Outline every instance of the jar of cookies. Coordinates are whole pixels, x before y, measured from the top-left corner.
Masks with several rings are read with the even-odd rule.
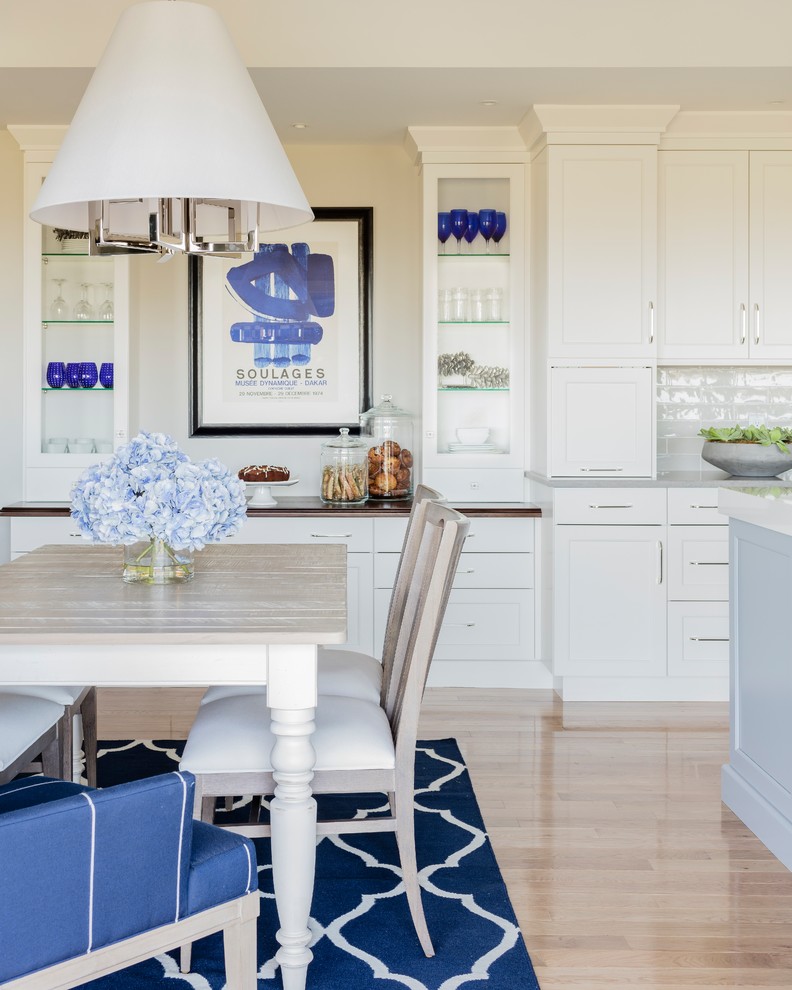
[[[361,438],[368,443],[367,462],[369,499],[402,499],[410,497],[413,491],[413,419],[410,413],[394,405],[390,395],[383,395],[381,402],[360,416],[362,431],[366,435]]]
[[[321,500],[326,503],[352,504],[365,502],[367,497],[368,464],[368,445],[365,440],[350,436],[348,428],[340,428],[340,436],[332,438],[321,446]]]

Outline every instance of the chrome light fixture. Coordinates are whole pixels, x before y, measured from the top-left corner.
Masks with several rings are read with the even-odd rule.
[[[91,254],[144,252],[225,255],[256,251],[259,232],[295,226],[313,219],[312,212],[251,79],[220,16],[209,7],[181,0],[152,0],[130,6],[119,19],[30,213],[34,221],[56,227],[88,232]]]

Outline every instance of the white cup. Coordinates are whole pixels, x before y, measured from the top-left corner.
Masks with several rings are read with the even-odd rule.
[[[96,441],[95,448],[96,452],[101,454],[108,453],[112,453],[113,449],[112,442],[110,441]]]
[[[465,444],[483,444],[487,442],[490,432],[489,428],[485,427],[471,427],[467,428],[457,428],[456,435],[459,442]]]
[[[46,442],[45,448],[47,453],[64,453],[68,452],[68,439],[65,437],[50,437]]]
[[[85,453],[93,453],[95,449],[93,438],[77,438],[69,441],[69,452],[78,454]]]

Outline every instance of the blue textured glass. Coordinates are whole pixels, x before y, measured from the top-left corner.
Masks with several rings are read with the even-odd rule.
[[[62,362],[49,362],[46,371],[46,379],[47,383],[50,387],[55,389],[62,388],[65,382],[66,372],[66,365]]]
[[[113,388],[114,382],[114,366],[112,362],[106,362],[101,364],[99,371],[99,382],[103,388]]]
[[[98,370],[95,362],[80,362],[79,367],[78,380],[81,388],[91,388],[95,387],[98,381]]]
[[[68,388],[76,388],[80,387],[80,364],[71,362],[66,364],[65,381]]]

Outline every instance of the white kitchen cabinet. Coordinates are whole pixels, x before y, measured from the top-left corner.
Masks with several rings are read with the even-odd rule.
[[[763,152],[738,150],[734,151],[665,151],[659,153],[659,243],[658,354],[659,359],[696,361],[721,360],[765,362],[792,359],[792,285],[787,274],[792,266],[792,151]]]
[[[665,526],[557,525],[555,529],[555,572],[554,675],[564,677],[663,677],[666,672]]]
[[[729,565],[728,554],[728,526],[676,526],[669,526],[669,555],[668,588],[669,600],[716,601],[727,601]]]
[[[612,146],[549,146],[542,152],[537,170],[537,189],[547,200],[537,208],[546,211],[546,267],[536,291],[547,298],[548,355],[552,357],[652,357],[655,352],[655,324],[657,233],[657,148],[649,145]]]
[[[728,678],[729,650],[730,635],[729,628],[729,601],[669,601],[668,606],[668,676],[673,677],[713,677]]]
[[[25,137],[18,137],[25,153],[24,176],[25,217],[23,239],[24,332],[23,357],[24,441],[24,497],[31,501],[58,501],[68,499],[72,484],[86,467],[107,457],[128,439],[129,321],[129,259],[121,257],[88,258],[86,239],[68,239],[30,220],[28,212],[55,155],[55,146],[44,148],[25,145],[36,137],[22,128]],[[74,376],[61,374],[68,365],[74,368]],[[47,370],[60,368],[60,378]]]
[[[654,370],[650,366],[557,367],[550,369],[549,468],[549,477],[653,477],[655,469]]]
[[[524,368],[525,195],[525,167],[520,164],[424,164],[422,170],[423,192],[423,319],[424,374],[422,479],[451,498],[472,501],[515,501],[523,498],[525,381]],[[506,215],[506,234],[498,243],[485,241],[480,232],[470,243],[450,237],[443,245],[438,241],[438,213],[459,209],[473,212],[489,208]],[[470,440],[460,429],[478,429],[481,435]]]

